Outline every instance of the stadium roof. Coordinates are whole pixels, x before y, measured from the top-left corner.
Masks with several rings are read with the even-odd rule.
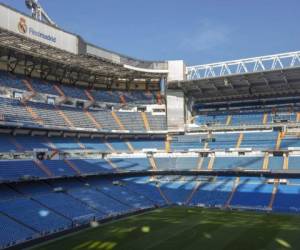
[[[257,97],[269,97],[279,95],[300,94],[300,51],[288,53],[261,57],[259,57],[232,61],[187,67],[187,80],[168,83],[168,88],[173,89],[183,89],[186,95],[193,97],[196,102],[215,101],[221,101]]]
[[[0,28],[0,61],[8,63],[8,69],[13,70],[16,65],[27,67],[27,73],[34,69],[40,71],[45,75],[51,74],[59,78],[66,77],[73,77],[74,81],[79,80],[90,82],[98,82],[103,84],[103,78],[116,79],[120,78],[129,80],[136,79],[160,79],[168,73],[168,66],[167,62],[151,61],[145,61],[132,58],[107,50],[85,42],[80,36],[65,31],[53,26],[44,24],[39,21],[34,19],[29,16],[3,4],[0,4],[3,14],[8,13],[8,17],[3,16],[1,19],[3,22]],[[56,38],[61,40],[56,42],[55,46],[48,45],[46,42],[40,42],[36,36],[29,36],[28,32],[19,32],[15,30],[20,23],[19,18],[24,17],[34,27],[43,26],[43,31],[58,34]],[[68,41],[64,43],[63,36],[73,38],[74,43],[69,45]],[[71,49],[72,44],[74,49]]]
[[[89,55],[75,55],[35,41],[22,37],[8,31],[1,29],[0,32],[0,51],[1,61],[8,61],[9,64],[14,63],[22,64],[29,67],[40,68],[40,70],[47,69],[49,75],[50,74],[61,76],[66,72],[81,76],[84,80],[89,81],[92,77],[97,79],[97,77],[126,78],[131,78],[135,79],[142,78],[159,78],[164,74],[141,71],[138,71],[133,68],[125,67],[121,64],[115,63],[106,59]]]

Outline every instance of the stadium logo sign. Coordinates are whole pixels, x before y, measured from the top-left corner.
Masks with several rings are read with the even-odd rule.
[[[27,28],[26,19],[25,19],[21,17],[20,18],[18,25],[18,28],[19,32],[23,34],[27,33]]]
[[[56,37],[49,34],[46,34],[36,30],[32,27],[28,27],[26,23],[26,19],[22,17],[21,16],[18,25],[18,29],[20,33],[25,34],[26,34],[28,30],[28,33],[29,35],[37,37],[48,41],[54,43],[56,43],[57,39]]]

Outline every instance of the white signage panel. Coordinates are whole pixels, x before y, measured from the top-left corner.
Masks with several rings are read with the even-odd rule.
[[[74,54],[78,54],[78,40],[77,36],[70,34],[56,28],[35,20],[29,17],[2,5],[0,5],[0,27],[7,30],[18,34],[37,41],[66,51]]]

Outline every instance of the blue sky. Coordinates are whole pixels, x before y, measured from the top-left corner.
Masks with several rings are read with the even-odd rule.
[[[300,50],[300,31],[299,27],[300,9],[300,0],[179,0],[83,0],[79,1],[73,0],[39,0],[49,14],[61,28],[78,34],[88,41],[102,47],[141,59],[150,60],[182,59],[190,65],[214,62],[263,55]],[[28,12],[25,7],[23,0],[2,0],[0,1],[19,10]]]

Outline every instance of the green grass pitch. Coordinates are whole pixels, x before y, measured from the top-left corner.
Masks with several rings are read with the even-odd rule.
[[[172,208],[160,209],[140,215],[130,217],[91,228],[56,240],[34,248],[34,250],[94,250],[98,249],[103,250],[114,250],[118,249],[131,250],[175,250],[179,249],[186,250],[198,249],[209,250],[219,250],[217,249],[230,250],[239,249],[243,250],[266,249],[300,249],[300,216],[271,214],[248,212],[230,211],[210,209],[176,207]]]

